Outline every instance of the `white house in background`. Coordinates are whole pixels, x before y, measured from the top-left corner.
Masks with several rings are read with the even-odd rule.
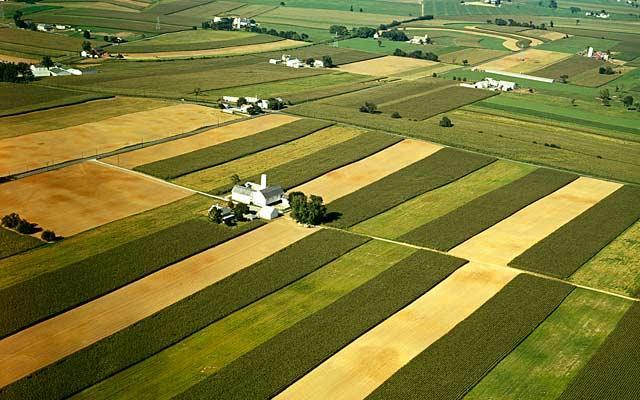
[[[324,68],[325,66],[323,61],[321,60],[314,60],[313,67],[316,68]]]
[[[248,205],[252,204],[261,207],[271,206],[280,202],[285,198],[284,190],[279,186],[267,186],[267,176],[262,173],[260,185],[252,182],[247,182],[243,185],[233,186],[231,200]]]
[[[460,84],[460,86],[469,88],[490,90],[497,91],[510,91],[514,90],[518,87],[517,83],[508,81],[498,80],[489,77],[485,77],[484,79],[475,83],[464,83]]]
[[[429,35],[427,34],[423,35],[425,36],[415,36],[406,43],[422,45],[427,44],[429,39]]]
[[[297,58],[286,59],[285,64],[286,66],[292,68],[300,68],[304,66],[304,63],[300,60]]]

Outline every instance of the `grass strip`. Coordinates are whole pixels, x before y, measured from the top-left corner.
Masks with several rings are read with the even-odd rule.
[[[624,186],[590,208],[530,248],[511,262],[511,266],[543,273],[563,278],[570,276],[640,218],[640,188],[628,186]]]
[[[388,176],[334,201],[328,205],[328,212],[331,218],[338,218],[330,224],[342,228],[346,228],[379,214],[401,203],[421,194],[447,184],[487,165],[495,161],[494,158],[449,148],[445,148],[432,155],[410,165]]]
[[[464,260],[426,251],[418,251],[325,308],[308,317],[225,367],[215,374],[175,398],[182,399],[198,399],[205,398],[250,400],[269,398],[281,391],[352,341],[420,296],[465,263]]]
[[[26,327],[107,293],[151,273],[238,236],[264,223],[255,221],[233,228],[215,224],[203,219],[193,219],[155,233],[124,244],[67,266],[16,284],[0,291],[0,308],[7,311],[5,317],[0,320],[0,337],[8,335]]]
[[[158,177],[162,179],[171,179],[208,168],[292,141],[303,137],[327,127],[333,124],[322,121],[307,119],[303,119],[246,137],[215,145],[170,158],[135,167],[134,170]]]
[[[251,266],[244,269],[198,292],[115,334],[84,349],[15,383],[0,391],[0,397],[11,399],[64,398],[151,356],[220,319],[305,276],[368,241],[368,239],[332,230],[322,230],[305,238]]]
[[[561,400],[586,399],[600,399],[633,400],[638,398],[638,383],[640,379],[640,342],[637,337],[640,327],[640,304],[635,302],[620,321],[617,326],[597,352],[569,385],[559,398]]]
[[[295,187],[333,170],[365,158],[403,140],[401,138],[378,132],[367,132],[345,142],[334,145],[320,150],[307,156],[297,159],[270,169],[265,172],[272,182],[276,182],[286,190]],[[211,191],[215,194],[228,193],[233,185],[229,184]],[[259,175],[254,175],[245,180],[256,182],[259,180]]]
[[[0,227],[0,259],[12,256],[19,253],[35,248],[43,244],[43,242],[33,237],[26,235],[22,235],[16,232]]]
[[[445,251],[450,249],[510,216],[519,210],[566,185],[578,177],[574,175],[547,169],[539,169],[511,183],[475,199],[465,205],[410,232],[400,237],[402,241],[418,245],[426,246]]]
[[[550,315],[573,289],[570,285],[524,274],[518,276],[470,316],[412,360],[376,389],[367,399],[459,399],[487,374],[496,364],[506,356],[542,322]]]

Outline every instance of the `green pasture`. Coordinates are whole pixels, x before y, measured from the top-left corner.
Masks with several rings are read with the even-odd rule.
[[[585,51],[588,47],[592,47],[597,51],[604,51],[611,50],[614,46],[618,44],[618,41],[605,39],[595,38],[577,36],[573,36],[568,38],[564,38],[537,46],[537,49],[573,54],[581,51]]]
[[[20,234],[16,232],[0,227],[0,259],[1,259],[15,255],[37,247],[43,244],[43,242],[34,237]]]

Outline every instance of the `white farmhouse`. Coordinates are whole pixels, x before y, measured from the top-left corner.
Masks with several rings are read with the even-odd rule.
[[[286,62],[285,61],[287,67],[294,68],[299,68],[303,67],[304,63],[300,60],[296,58],[292,58],[294,59],[287,59]]]
[[[415,36],[406,43],[414,44],[423,45],[428,43],[429,39],[428,33],[423,36]]]
[[[261,207],[271,206],[282,201],[285,195],[283,189],[279,186],[267,186],[267,177],[264,173],[261,177],[261,182],[258,184],[252,182],[248,182],[243,185],[237,185],[232,188],[232,200],[241,203],[249,205],[252,204]]]
[[[483,89],[497,91],[510,91],[514,90],[518,87],[517,83],[508,81],[498,80],[489,77],[485,77],[484,79],[475,83],[463,83],[459,86],[470,88],[479,89]]]

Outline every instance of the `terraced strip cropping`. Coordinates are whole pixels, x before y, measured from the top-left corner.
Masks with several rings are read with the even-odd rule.
[[[260,44],[274,42],[282,40],[280,37],[260,34],[256,34],[241,32],[195,30],[197,31],[186,31],[166,34],[158,37],[124,44],[118,47],[119,52],[126,54],[133,53],[153,53],[186,51],[219,49],[237,46],[243,46]]]
[[[537,243],[511,262],[510,265],[547,274],[564,278],[568,277],[640,218],[640,189],[635,187],[609,183],[611,189],[608,196],[554,232]]]
[[[172,398],[197,383],[216,373],[222,368],[244,354],[252,350],[303,319],[332,303],[413,253],[414,249],[378,241],[370,241],[290,285],[212,324],[189,337],[120,373],[78,394],[74,399],[110,399],[116,396],[123,398],[163,400]]]
[[[12,256],[19,253],[35,248],[43,244],[43,242],[33,237],[27,235],[23,235],[13,231],[0,227],[0,259]]]
[[[348,195],[331,202],[328,207],[328,212],[338,218],[332,225],[337,227],[346,228],[373,217],[414,197],[447,184],[491,163],[496,159],[476,154],[464,152],[450,148],[445,148],[427,157],[417,161],[394,173],[372,182]]]
[[[212,191],[230,184],[232,175],[237,174],[242,178],[261,174],[265,171],[304,157],[330,147],[347,141],[362,134],[364,131],[356,128],[337,126],[332,126],[297,140],[238,159],[227,163],[179,177],[173,181],[180,185],[204,191]]]
[[[63,398],[100,381],[153,355],[192,334],[203,335],[199,331],[207,326],[311,273],[367,241],[363,238],[335,231],[321,230],[266,258],[146,318],[135,324],[67,357],[62,361],[37,372],[28,379],[21,380],[6,388],[4,394],[9,398],[34,397]],[[136,394],[137,399],[154,393],[157,382],[151,383],[164,374],[154,375],[154,379],[139,380],[136,389],[129,389],[129,395]],[[93,398],[109,398],[116,395],[105,389],[115,382],[122,382],[122,378],[114,378],[79,396]],[[100,360],[100,368],[95,368],[95,360]],[[165,383],[176,384],[175,378]],[[129,372],[123,372],[123,376],[131,376]],[[117,386],[120,390],[128,385]],[[289,267],[295,262],[295,268]]]
[[[635,303],[630,308],[597,352],[573,380],[559,398],[561,400],[586,399],[608,399],[631,400],[637,397],[637,388],[636,383],[640,378],[640,366],[637,361],[640,356],[640,343],[637,339],[637,333],[640,328],[640,304]]]
[[[600,251],[569,278],[571,282],[602,289],[634,297],[640,297],[640,264],[636,261],[640,259],[640,221],[638,221]]]
[[[599,202],[620,188],[621,184],[581,177],[547,196],[531,204],[452,249],[450,253],[456,256],[496,265],[506,265],[522,254],[531,251],[532,247],[537,247],[541,241],[576,218],[578,218]],[[567,254],[556,253],[563,261],[564,266]],[[555,258],[547,262],[555,265],[560,258]],[[547,270],[543,267],[533,267],[539,270]]]
[[[446,251],[469,239],[530,204],[546,196],[576,179],[577,176],[552,170],[539,169],[511,183],[475,199],[449,213],[430,222],[400,237],[399,240],[418,245],[427,246]]]
[[[458,399],[466,393],[500,361],[506,356],[561,304],[574,288],[569,285],[523,274],[515,278],[467,319],[463,321],[447,334],[413,359],[371,394],[367,399]]]
[[[521,178],[535,169],[534,167],[499,160],[446,185],[415,197],[383,213],[357,224],[350,228],[354,232],[392,239],[394,239],[415,229],[462,206],[472,200],[489,192]]]
[[[268,170],[264,172],[272,182],[276,182],[286,190],[309,181],[329,172],[368,157],[403,140],[397,137],[378,132],[367,131],[349,140],[318,151],[302,158],[296,159]],[[212,191],[215,194],[222,194],[231,190],[232,184],[230,183]],[[258,174],[245,179],[256,183],[260,178]]]
[[[517,272],[511,270],[487,267],[472,263],[462,267],[425,294],[360,337],[341,350],[280,394],[276,399],[359,399],[364,398],[416,356],[472,314],[516,276]]]
[[[332,124],[318,120],[302,119],[274,128],[263,131],[250,136],[236,139],[207,147],[167,159],[157,161],[134,168],[134,170],[158,177],[162,179],[172,179],[231,161],[255,153],[299,139],[328,127]]]
[[[297,120],[299,118],[280,114],[270,114],[262,117],[241,121],[233,124],[211,129],[199,134],[144,148],[100,160],[120,167],[132,169],[139,166],[146,165],[163,160],[172,158],[198,150],[252,135],[267,130],[278,127]]]
[[[311,234],[314,230],[301,227],[286,219],[281,219],[251,232],[170,266],[104,296],[19,332],[0,341],[0,388],[5,386],[119,331],[245,268]]]
[[[482,400],[487,399],[504,400],[516,398],[522,400],[547,400],[556,399],[596,352],[631,305],[631,302],[617,297],[577,288],[564,300],[560,306],[513,351],[505,358],[464,397],[465,400]]]
[[[396,172],[414,163],[439,151],[441,147],[430,143],[412,140],[403,140],[379,152],[354,163],[330,172],[311,181],[297,187],[291,190],[320,196],[328,203],[347,195]]]
[[[234,229],[212,223],[203,218],[190,220],[135,240],[56,270],[35,277],[4,289],[0,293],[0,306],[9,311],[7,316],[0,323],[0,337],[8,335],[21,329],[102,295],[181,260],[217,245],[258,226],[257,221]]]
[[[405,57],[389,56],[382,57],[343,65],[339,68],[343,71],[355,74],[378,76],[393,76],[394,74],[401,73],[411,70],[425,67],[435,65],[436,62],[424,60]]]
[[[261,399],[273,396],[344,346],[413,301],[460,267],[465,261],[434,253],[418,251],[326,307],[296,324],[222,369],[216,374],[199,383],[180,395],[177,399],[188,399],[212,396],[218,399]]]

